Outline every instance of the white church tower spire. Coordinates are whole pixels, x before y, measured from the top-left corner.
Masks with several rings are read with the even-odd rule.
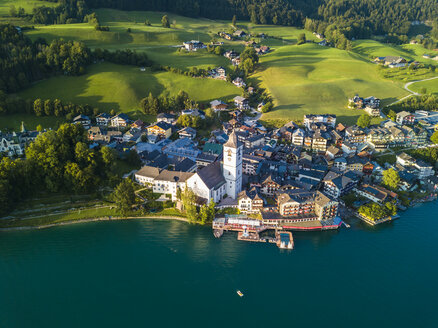
[[[223,174],[226,181],[226,191],[227,195],[236,200],[238,195],[242,189],[242,167],[243,147],[242,143],[238,140],[237,136],[234,131],[230,135],[228,140],[223,146]]]

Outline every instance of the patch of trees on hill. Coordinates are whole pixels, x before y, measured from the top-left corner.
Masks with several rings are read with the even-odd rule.
[[[15,27],[11,25],[0,25],[0,90],[10,93],[18,91],[26,87],[33,82],[55,74],[61,73],[71,75],[78,75],[85,72],[85,66],[91,62],[91,55],[90,51],[83,43],[74,41],[53,40],[49,45],[42,38],[34,42],[17,31]]]
[[[113,167],[116,155],[112,149],[105,147],[98,149],[89,149],[85,131],[81,125],[63,124],[56,131],[52,130],[39,135],[34,142],[29,145],[26,150],[26,158],[13,160],[5,157],[0,161],[0,214],[5,214],[13,208],[14,204],[27,198],[38,192],[46,191],[51,192],[65,192],[74,193],[93,192],[106,181],[114,180]]]
[[[50,2],[57,2],[60,4],[54,7],[42,6],[37,6],[33,8],[32,16],[31,21],[37,24],[63,24],[78,23],[83,22],[84,18],[88,13],[89,11],[85,1],[83,0],[59,0]]]
[[[81,42],[74,41],[54,40],[49,44],[43,39],[39,39],[33,42],[27,37],[21,33],[12,25],[0,25],[0,91],[7,93],[13,93],[21,90],[25,88],[31,83],[57,74],[72,75],[79,75],[84,74],[87,66],[97,60],[104,60],[119,64],[123,64],[141,66],[152,66],[153,62],[149,60],[145,53],[137,53],[131,50],[118,50],[114,52],[98,49],[92,51]]]

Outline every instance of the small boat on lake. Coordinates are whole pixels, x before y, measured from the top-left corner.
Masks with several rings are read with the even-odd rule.
[[[245,296],[244,295],[240,290],[237,290],[237,294],[241,297]]]

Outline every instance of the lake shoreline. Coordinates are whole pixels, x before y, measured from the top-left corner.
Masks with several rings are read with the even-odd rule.
[[[52,227],[70,225],[84,223],[96,222],[107,221],[133,220],[140,219],[163,220],[171,220],[189,223],[188,219],[183,217],[171,216],[139,216],[137,217],[107,217],[93,218],[73,220],[56,223],[51,223],[42,225],[34,226],[21,226],[6,228],[0,228],[0,232],[12,231],[25,230],[34,230],[52,228]]]

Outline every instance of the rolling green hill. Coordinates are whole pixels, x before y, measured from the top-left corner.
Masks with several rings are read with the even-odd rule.
[[[300,46],[284,46],[261,58],[261,70],[253,76],[262,86],[267,88],[275,100],[276,107],[270,112],[263,115],[263,120],[279,120],[302,119],[304,114],[313,113],[330,113],[338,115],[340,120],[346,122],[353,122],[363,112],[352,110],[346,108],[348,98],[357,93],[363,96],[375,96],[383,99],[383,104],[391,102],[398,98],[408,94],[402,87],[402,83],[385,80],[379,76],[375,65],[371,63],[360,55],[332,48],[319,46],[315,44],[307,44]]]
[[[308,40],[318,41],[309,31],[291,27],[253,24],[238,21],[238,26],[255,35],[262,33],[275,37],[257,41],[273,47],[273,52],[262,57],[260,68],[251,78],[262,87],[267,89],[274,99],[275,107],[273,111],[263,115],[263,120],[278,120],[301,119],[305,113],[335,113],[344,122],[353,122],[361,113],[346,108],[347,98],[357,93],[363,96],[375,96],[383,99],[383,104],[391,102],[408,94],[403,88],[403,82],[383,78],[376,66],[370,62],[370,57],[396,55],[426,63],[436,63],[421,56],[429,52],[419,45],[396,46],[384,44],[374,40],[359,40],[354,42],[353,53],[314,44],[295,45],[299,34],[305,33]],[[40,26],[25,33],[32,38],[44,37],[48,40],[59,38],[82,41],[91,48],[103,48],[111,50],[128,48],[138,51],[145,51],[152,60],[160,64],[185,69],[196,66],[204,68],[222,66],[230,68],[230,62],[223,57],[211,54],[204,50],[194,53],[178,52],[176,46],[187,40],[197,39],[206,42],[216,37],[217,32],[230,29],[230,22],[190,18],[168,13],[172,27],[168,29],[161,26],[161,18],[164,13],[143,11],[123,11],[111,9],[96,9],[101,25],[110,27],[110,32],[97,31],[88,23]],[[229,98],[242,92],[229,84],[219,81],[195,79],[166,72],[152,73],[140,72],[138,68],[108,64],[100,64],[90,67],[87,74],[79,77],[60,76],[38,83],[20,94],[26,97],[59,98],[65,100],[91,104],[106,109],[114,109],[129,112],[137,109],[139,100],[151,91],[155,94],[174,94],[183,89],[197,100],[205,101],[217,98]],[[224,48],[242,50],[242,41],[217,40],[224,41]],[[425,83],[425,87],[432,92],[437,89],[438,79]],[[144,24],[145,20],[151,21],[151,27]],[[421,83],[414,85],[419,91]],[[10,0],[0,0],[3,5]],[[36,1],[27,1],[29,6]]]
[[[40,98],[45,99],[49,98],[53,99],[58,98],[64,101],[87,104],[107,110],[115,109],[115,110],[129,113],[138,110],[140,99],[147,96],[151,92],[156,96],[161,94],[168,95],[175,95],[181,90],[186,91],[193,100],[200,101],[208,101],[220,98],[220,99],[227,100],[241,94],[241,90],[226,82],[222,81],[209,79],[193,78],[168,72],[141,72],[138,67],[117,65],[108,63],[94,64],[89,68],[87,73],[79,77],[60,76],[36,83],[34,86],[23,91],[19,95],[26,99]]]

